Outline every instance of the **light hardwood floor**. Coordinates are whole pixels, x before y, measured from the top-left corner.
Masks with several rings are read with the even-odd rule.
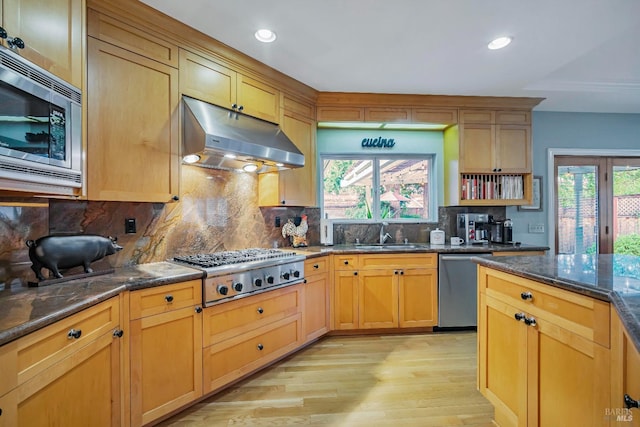
[[[271,426],[294,425],[355,426],[492,426],[493,407],[476,389],[476,332],[448,332],[446,333],[370,336],[326,337],[299,352],[163,422],[160,426]]]

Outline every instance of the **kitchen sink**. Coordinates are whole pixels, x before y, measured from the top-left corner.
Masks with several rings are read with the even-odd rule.
[[[406,243],[408,244],[356,244],[353,246],[357,249],[366,250],[378,250],[407,249],[415,249],[424,247],[424,245],[416,244],[412,244]]]

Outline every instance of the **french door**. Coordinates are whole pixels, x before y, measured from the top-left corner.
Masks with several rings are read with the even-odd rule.
[[[556,222],[555,249],[557,254],[573,254],[622,253],[640,255],[640,157],[559,156],[554,159],[555,181],[555,214]]]

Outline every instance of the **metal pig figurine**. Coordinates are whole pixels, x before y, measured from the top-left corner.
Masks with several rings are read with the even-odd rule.
[[[94,272],[90,266],[91,262],[96,261],[108,255],[111,255],[124,248],[116,244],[116,238],[93,235],[71,235],[69,236],[46,236],[35,240],[27,240],[26,243],[29,248],[29,257],[32,263],[31,267],[39,281],[45,279],[41,272],[42,267],[49,269],[55,277],[59,278],[63,277],[59,270],[64,270],[82,265],[86,273]]]

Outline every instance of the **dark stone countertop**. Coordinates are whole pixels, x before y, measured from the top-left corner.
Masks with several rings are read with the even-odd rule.
[[[428,243],[388,244],[382,245],[362,243],[364,244],[341,244],[330,246],[316,246],[293,248],[282,248],[283,250],[292,249],[300,253],[305,254],[308,258],[336,253],[352,253],[356,254],[363,253],[373,254],[378,253],[435,253],[481,253],[508,252],[547,251],[550,247],[524,244],[516,245],[496,244],[474,245],[432,245]]]
[[[16,286],[0,290],[0,345],[4,344],[112,297],[126,290],[134,290],[202,278],[202,271],[166,262],[158,262],[115,269],[113,273],[76,279],[61,283],[32,288]]]
[[[612,303],[637,350],[640,351],[640,257],[629,255],[549,255],[533,257],[504,257],[474,258],[475,262],[481,265],[589,296]]]

